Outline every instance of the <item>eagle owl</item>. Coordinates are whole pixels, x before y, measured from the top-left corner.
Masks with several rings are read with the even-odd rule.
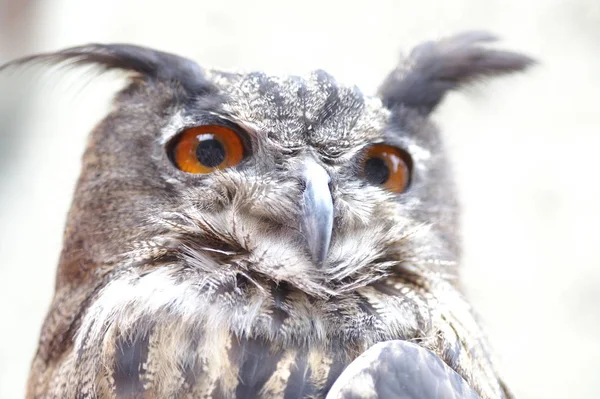
[[[356,87],[341,84],[323,70],[302,77],[214,71],[179,56],[131,45],[91,45],[15,60],[1,69],[34,63],[84,64],[132,72],[126,87],[116,95],[112,109],[91,133],[66,227],[53,300],[43,326],[28,385],[28,398],[507,398],[511,396],[495,369],[485,339],[459,284],[458,202],[440,134],[429,117],[447,92],[479,79],[522,70],[533,62],[526,56],[481,45],[495,38],[483,32],[470,32],[417,46],[383,82],[376,96],[366,96]]]

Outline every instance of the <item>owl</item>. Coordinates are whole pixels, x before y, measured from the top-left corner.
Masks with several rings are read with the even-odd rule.
[[[364,95],[357,87],[343,85],[321,69],[304,76],[271,76],[260,72],[236,73],[205,69],[187,58],[132,45],[89,45],[20,59],[3,66],[4,70],[30,64],[90,65],[129,72],[128,85],[116,95],[111,111],[91,132],[66,226],[53,300],[43,325],[28,384],[27,398],[508,398],[512,396],[495,368],[487,342],[460,285],[459,206],[442,138],[430,117],[447,92],[482,79],[523,70],[534,62],[526,56],[483,46],[495,37],[483,32],[469,32],[417,46],[384,80],[376,96]]]

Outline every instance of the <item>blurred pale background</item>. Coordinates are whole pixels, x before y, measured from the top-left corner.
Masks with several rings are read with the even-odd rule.
[[[598,239],[600,222],[600,186],[598,179],[600,59],[600,2],[596,0],[451,0],[398,0],[362,2],[311,0],[292,2],[271,1],[111,0],[95,1],[67,0],[0,0],[0,61],[31,53],[91,42],[132,42],[174,52],[196,59],[201,65],[233,69],[264,69],[279,73],[298,73],[322,67],[345,81],[353,81],[370,93],[393,66],[401,49],[408,50],[416,43],[466,29],[488,29],[505,39],[499,45],[533,54],[542,64],[522,76],[502,79],[450,96],[435,116],[445,132],[458,175],[464,207],[465,264],[464,275],[470,297],[483,317],[507,380],[519,398],[600,398],[600,255]],[[69,205],[87,132],[106,111],[110,95],[122,84],[112,76],[93,79],[88,75],[46,75],[36,96],[25,98],[15,88],[0,91],[0,169],[0,399],[21,398],[43,316],[50,301],[65,215]]]

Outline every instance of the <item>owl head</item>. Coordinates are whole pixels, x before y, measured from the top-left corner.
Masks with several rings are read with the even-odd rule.
[[[194,62],[177,56],[131,45],[90,45],[25,59],[18,63],[37,61],[97,65],[106,69],[119,69],[134,72],[129,85],[117,95],[111,112],[91,134],[65,236],[65,246],[58,275],[58,285],[74,284],[116,264],[142,269],[173,260],[200,274],[203,284],[246,283],[265,288],[272,284],[288,284],[313,296],[328,297],[348,292],[395,273],[437,274],[451,280],[456,277],[458,211],[451,173],[439,133],[429,117],[448,91],[487,77],[521,70],[533,62],[521,54],[484,48],[480,43],[494,38],[486,33],[474,32],[420,45],[384,80],[376,97],[363,94],[357,87],[342,85],[322,70],[303,76],[274,77],[259,73],[230,73],[204,69]]]

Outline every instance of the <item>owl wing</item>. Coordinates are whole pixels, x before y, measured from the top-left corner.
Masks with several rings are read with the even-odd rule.
[[[349,365],[335,382],[328,394],[326,399],[374,398],[384,399],[479,399],[479,397],[464,379],[447,365],[434,353],[417,345],[405,341],[395,340],[380,343],[373,346]]]

